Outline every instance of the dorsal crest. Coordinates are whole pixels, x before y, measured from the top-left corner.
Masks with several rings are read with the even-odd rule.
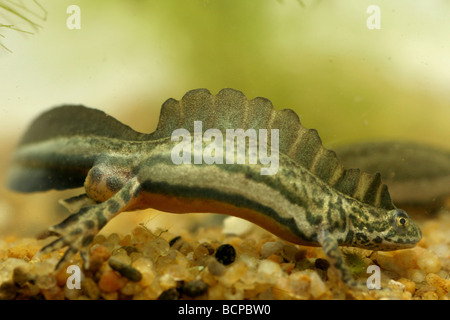
[[[279,152],[286,155],[336,190],[364,203],[389,210],[395,209],[389,194],[387,186],[382,183],[380,174],[370,174],[361,172],[357,169],[345,169],[340,162],[335,152],[324,148],[321,140],[316,130],[303,127],[297,114],[291,109],[276,110],[268,99],[257,97],[249,101],[242,92],[227,88],[220,91],[217,95],[213,95],[206,89],[198,89],[187,92],[181,100],[169,99],[163,104],[157,130],[146,137],[151,140],[169,137],[175,129],[184,128],[193,133],[194,127],[194,121],[202,121],[203,129],[215,128],[220,130],[241,128],[245,130],[250,129],[279,129]]]

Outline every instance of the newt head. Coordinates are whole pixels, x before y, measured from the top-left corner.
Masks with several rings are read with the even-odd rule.
[[[414,247],[422,238],[422,233],[420,229],[408,215],[404,210],[396,208],[388,211],[384,211],[384,214],[374,217],[372,214],[370,221],[370,225],[363,223],[356,224],[354,219],[352,224],[356,231],[355,232],[352,245],[355,246],[371,250],[389,251],[392,250],[405,249]]]
[[[395,209],[387,212],[389,213],[386,216],[390,223],[388,228],[380,235],[383,240],[383,250],[389,250],[404,249],[413,247],[420,241],[422,237],[422,233],[419,227],[414,222],[407,214],[404,210],[399,209]]]

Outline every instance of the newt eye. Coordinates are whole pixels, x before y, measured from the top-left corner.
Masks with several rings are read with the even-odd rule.
[[[409,224],[409,218],[405,211],[398,209],[391,211],[393,218],[392,222],[397,229],[404,230],[408,228]]]
[[[400,227],[406,228],[407,227],[409,223],[407,219],[403,217],[397,217],[397,226]]]

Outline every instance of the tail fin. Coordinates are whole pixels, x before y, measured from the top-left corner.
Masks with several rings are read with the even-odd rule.
[[[81,150],[69,155],[57,156],[59,149],[63,147],[73,148],[71,139],[67,139],[66,143],[61,146],[61,142],[53,143],[57,138],[72,137],[76,136],[117,138],[123,140],[142,140],[146,135],[135,131],[112,117],[99,110],[89,108],[79,105],[65,105],[47,111],[34,120],[22,138],[17,149],[8,178],[8,187],[16,191],[23,192],[45,191],[51,189],[61,190],[83,186],[86,175],[94,163],[96,157]]]
[[[99,110],[93,109],[80,105],[65,105],[50,110],[40,115],[30,126],[20,142],[19,146],[44,141],[58,137],[80,135],[100,136],[120,139],[125,140],[142,140],[146,135],[135,131],[128,126]]]

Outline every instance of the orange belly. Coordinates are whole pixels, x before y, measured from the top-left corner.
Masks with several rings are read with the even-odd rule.
[[[181,197],[177,197],[166,195],[143,192],[136,200],[130,209],[135,210],[151,208],[161,211],[173,213],[216,213],[230,215],[245,219],[254,223],[283,239],[294,243],[312,246],[318,246],[314,243],[306,242],[297,236],[286,226],[281,224],[272,218],[260,212],[248,208],[235,206],[235,205],[214,200],[209,199],[205,199]]]

